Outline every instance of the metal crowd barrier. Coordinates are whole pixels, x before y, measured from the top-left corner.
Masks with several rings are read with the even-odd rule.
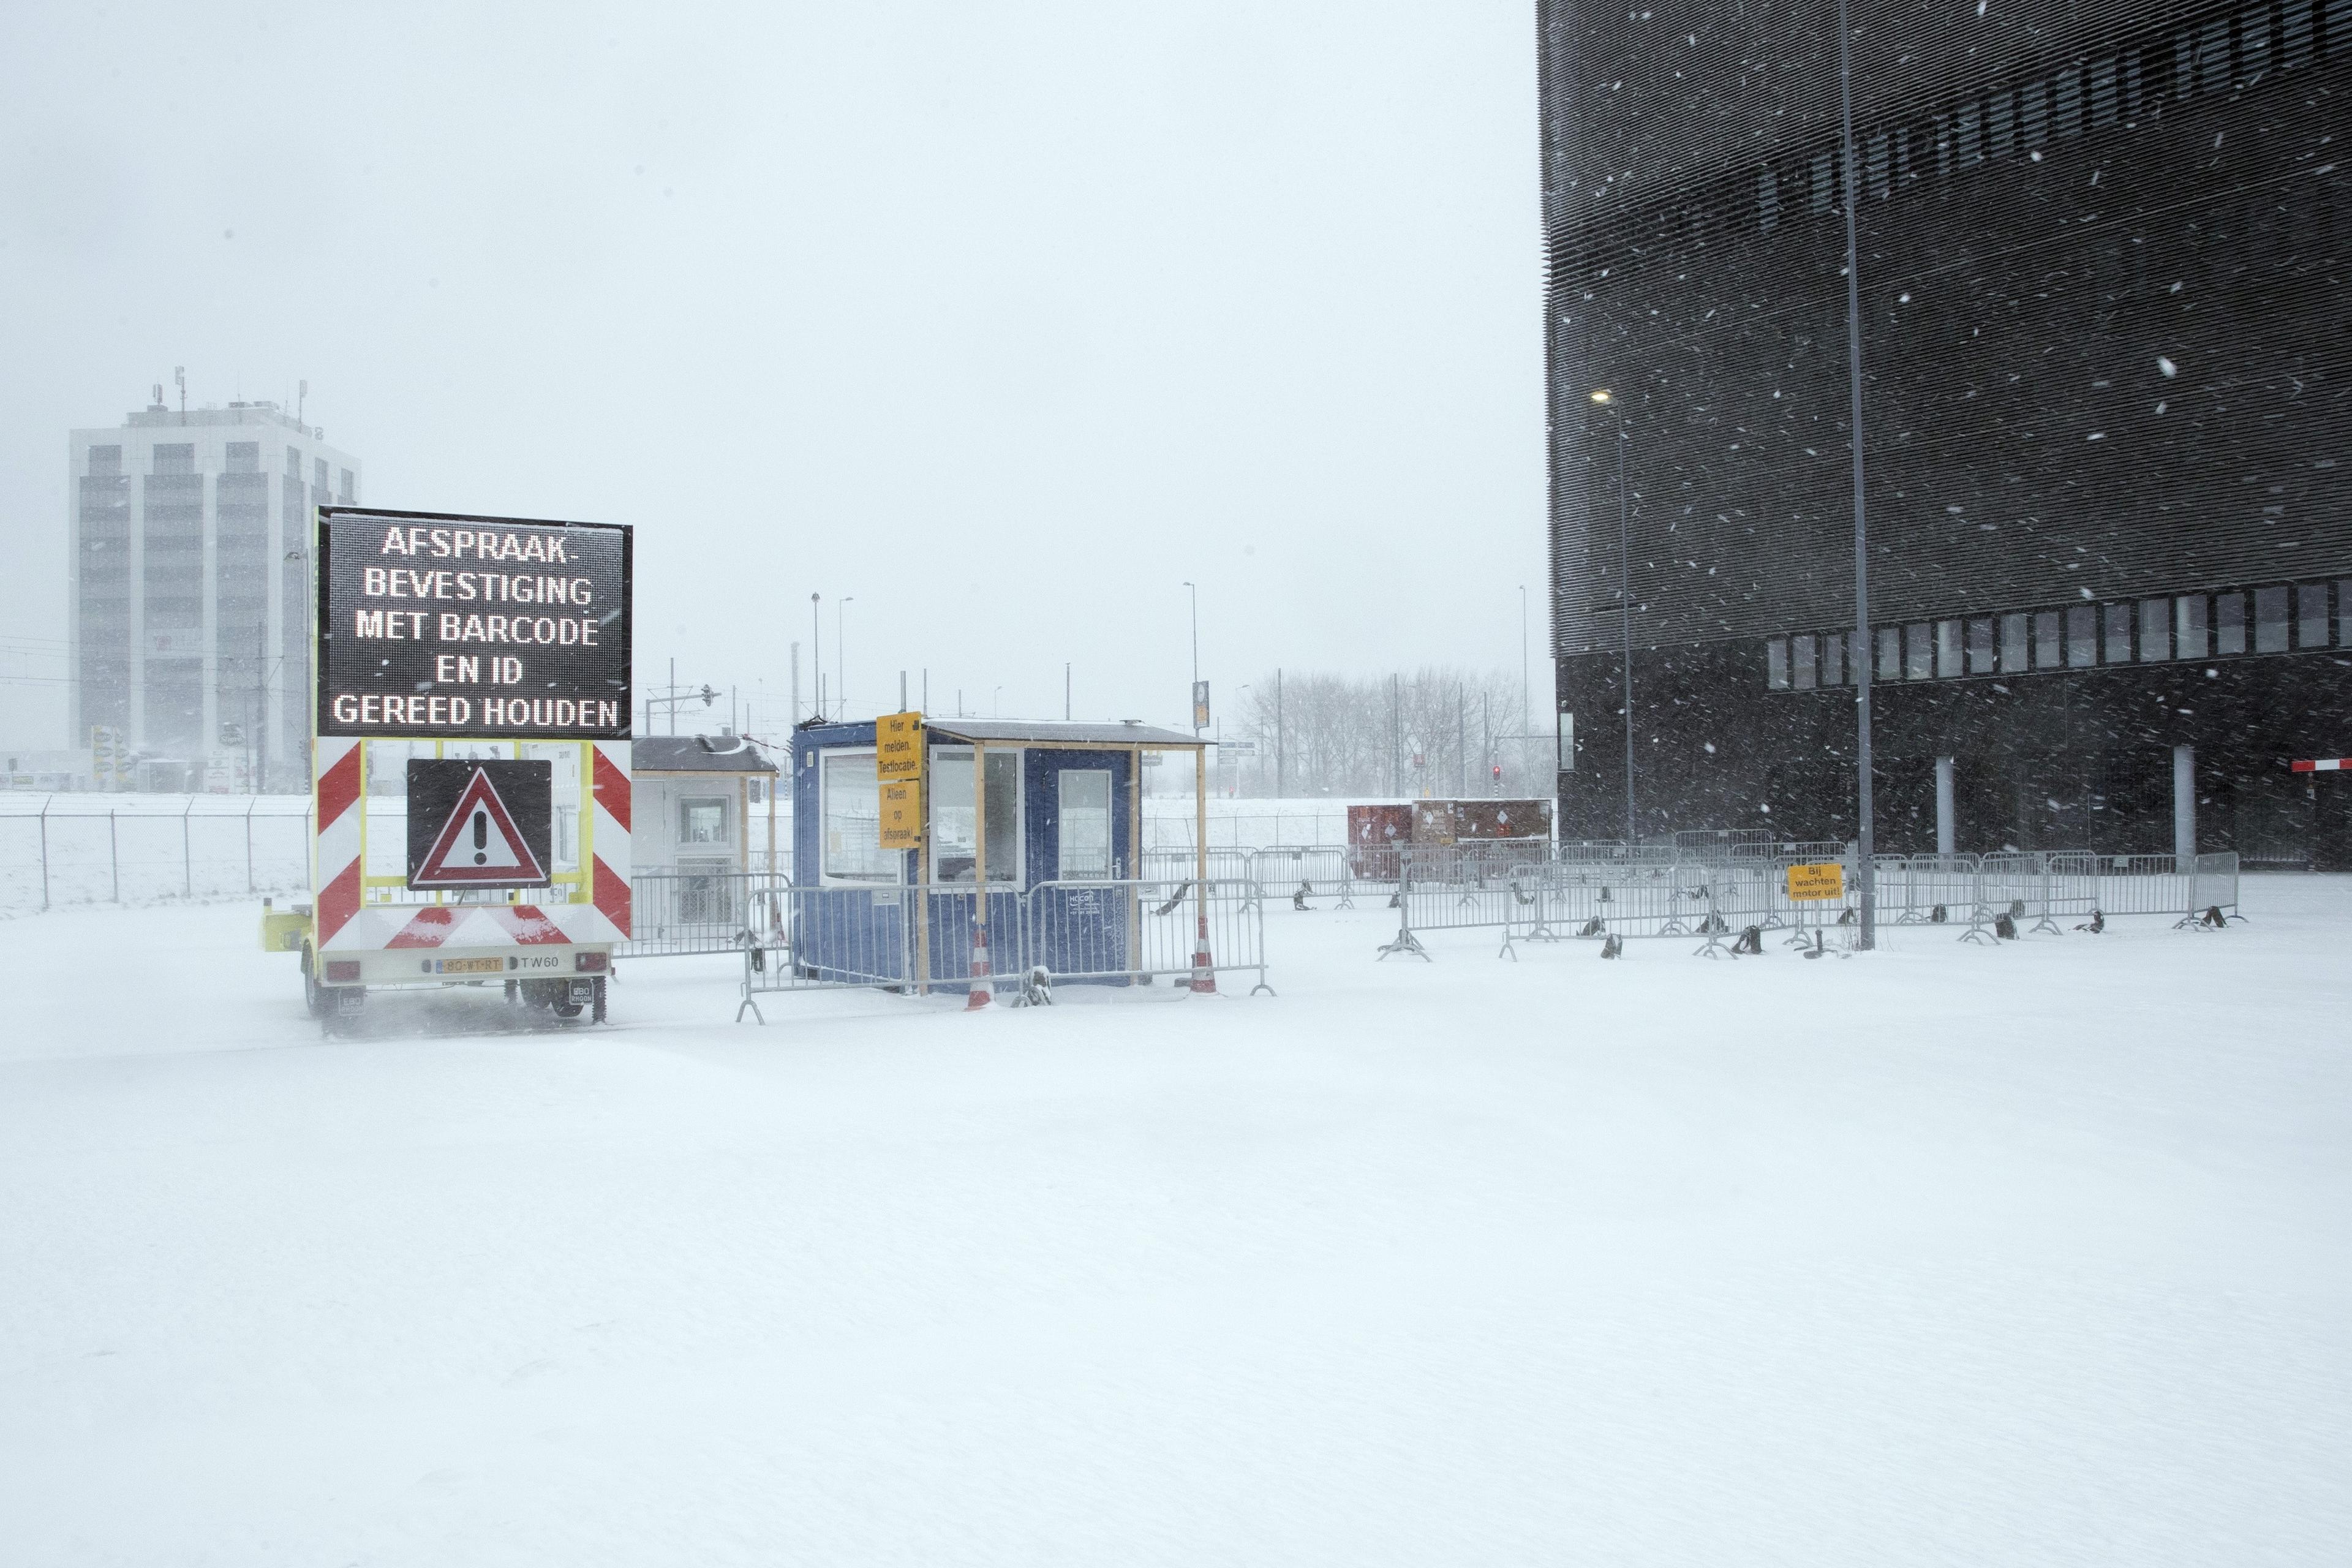
[[[1268,992],[1262,900],[1255,883],[1238,879],[1142,879],[1044,882],[1027,889],[992,885],[983,896],[971,883],[766,889],[744,945],[739,1021],[747,1012],[765,1022],[755,999],[761,994],[827,989],[878,989],[898,992],[1010,990],[1021,1000],[1050,1000],[1051,987],[1059,982],[1149,984],[1201,973],[1251,973],[1254,992]],[[980,975],[980,917],[985,913],[987,973]]]
[[[618,949],[618,957],[675,956],[740,951],[749,943],[753,928],[772,924],[778,918],[776,895],[790,885],[787,878],[762,870],[717,873],[640,872],[631,879],[631,939]]]
[[[1352,872],[1352,858],[1346,846],[1276,846],[1259,849],[1251,856],[1248,874],[1265,892],[1276,897],[1287,891],[1298,907],[1305,907],[1306,899],[1335,895],[1339,901],[1336,907],[1352,907],[1356,883]]]

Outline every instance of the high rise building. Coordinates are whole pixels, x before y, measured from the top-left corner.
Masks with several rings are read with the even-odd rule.
[[[2346,105],[2352,102],[2352,0],[2155,0],[2121,7],[2060,0],[1854,0],[1852,41],[1853,167],[1842,160],[1838,0],[1644,8],[1593,0],[1538,0],[1554,653],[1573,764],[1559,776],[1561,833],[1599,838],[1729,826],[1795,840],[1856,837],[1855,675],[1873,673],[1877,837],[1884,850],[2235,847],[2254,860],[2352,862],[2352,793],[2291,773],[2289,763],[2352,747],[2352,347],[2343,300],[2352,227]],[[1869,552],[1869,624],[1856,627],[1849,347],[1858,339]],[[1859,334],[1848,332],[1846,220],[1850,192],[1856,229]]]
[[[309,621],[306,555],[311,506],[357,500],[360,462],[268,402],[178,411],[157,402],[115,428],[76,429],[69,436],[71,722],[78,743],[100,726],[118,731],[131,750],[187,763],[193,788],[301,788],[307,777]]]

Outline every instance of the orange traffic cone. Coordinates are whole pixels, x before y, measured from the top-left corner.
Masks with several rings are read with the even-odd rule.
[[[992,989],[989,981],[991,967],[985,924],[975,926],[971,967],[972,983],[968,993],[967,1011],[978,1010],[989,1005],[992,998]]]
[[[1192,994],[1215,994],[1216,988],[1213,973],[1213,965],[1209,945],[1207,921],[1204,913],[1199,917],[1197,938],[1190,989]]]

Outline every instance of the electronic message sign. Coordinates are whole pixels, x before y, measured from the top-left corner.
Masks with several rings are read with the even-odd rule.
[[[631,531],[625,526],[438,515],[328,507],[318,510],[316,635],[317,733],[323,735],[611,740],[631,735]]]

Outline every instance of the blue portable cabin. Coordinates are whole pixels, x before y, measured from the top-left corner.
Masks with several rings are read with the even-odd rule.
[[[1140,901],[1133,884],[1142,877],[1142,780],[1147,754],[1190,753],[1196,821],[1205,816],[1204,742],[1191,734],[1129,722],[1034,721],[926,717],[923,846],[915,851],[881,848],[876,722],[807,723],[794,732],[792,752],[795,887],[793,961],[810,977],[846,983],[907,983],[962,990],[971,984],[976,918],[985,914],[992,971],[1002,977],[1041,966],[1058,977],[1122,981],[1150,971],[1139,940]]]

